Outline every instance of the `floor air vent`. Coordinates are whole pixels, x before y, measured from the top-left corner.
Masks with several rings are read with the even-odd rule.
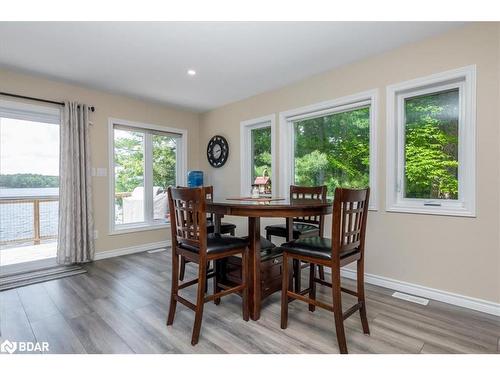
[[[163,252],[167,250],[167,248],[158,248],[160,249],[156,249],[147,251],[147,253],[151,254],[154,253]]]

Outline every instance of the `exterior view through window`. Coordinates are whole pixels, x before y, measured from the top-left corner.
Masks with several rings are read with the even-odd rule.
[[[123,224],[144,222],[144,133],[131,130],[115,129],[114,133],[115,177],[115,224]]]
[[[404,103],[405,119],[405,166],[404,197],[409,198],[432,199],[458,199],[458,152],[459,90],[455,89],[422,96],[406,98]]]
[[[180,135],[138,128],[114,126],[114,223],[117,228],[129,225],[151,225],[156,223],[161,224],[169,221],[169,215],[167,203],[167,186],[175,186],[177,181],[177,157],[178,143],[181,139]]]
[[[59,163],[59,110],[57,109],[53,120],[37,121],[25,120],[31,115],[17,110],[12,110],[14,119],[0,114],[0,266],[6,266],[56,257],[58,223]],[[35,120],[37,115],[32,115]]]
[[[363,107],[352,110],[331,114],[325,116],[301,120],[294,122],[294,181],[295,185],[310,186],[327,185],[329,195],[332,195],[336,187],[344,187],[359,188],[369,186],[370,130],[370,107]]]
[[[252,160],[252,180],[253,182],[257,176],[264,176],[264,172],[268,176],[272,176],[271,164],[272,166],[271,131],[271,127],[266,127],[256,128],[251,130]]]

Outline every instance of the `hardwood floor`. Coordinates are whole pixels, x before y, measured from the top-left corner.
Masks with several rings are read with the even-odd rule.
[[[288,329],[280,330],[280,294],[276,293],[264,302],[260,321],[244,322],[241,316],[241,299],[234,295],[223,298],[220,305],[206,304],[199,344],[193,348],[190,343],[194,314],[179,304],[173,327],[166,326],[170,280],[170,252],[142,253],[102,260],[86,266],[88,273],[11,290],[0,293],[1,341],[8,339],[12,341],[49,341],[51,353],[338,353],[332,314],[319,308],[313,313],[308,311],[307,305],[296,301],[290,304]],[[363,335],[359,316],[355,314],[345,321],[349,353],[500,353],[500,318],[434,301],[424,306],[390,297],[393,291],[367,284],[367,305],[371,336]],[[328,289],[318,285],[318,295],[327,300],[332,300]],[[186,280],[194,277],[196,268],[190,264],[186,267]],[[191,287],[182,291],[192,302],[195,297],[195,289]],[[353,303],[353,297],[344,294],[345,307]],[[352,280],[342,280],[347,286],[354,287]],[[307,285],[307,272],[303,272],[303,285]]]

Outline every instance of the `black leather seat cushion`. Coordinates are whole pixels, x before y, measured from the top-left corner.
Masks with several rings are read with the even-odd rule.
[[[219,253],[235,249],[247,247],[248,241],[242,238],[229,236],[225,236],[216,234],[212,234],[207,237],[207,253],[212,254]],[[181,242],[180,247],[191,251],[198,252],[199,250],[197,247]]]
[[[236,225],[231,223],[223,222],[221,224],[221,233],[224,234],[230,233],[232,231],[236,229]],[[214,233],[215,227],[215,225],[210,221],[208,221],[207,224],[207,233]]]
[[[270,241],[265,238],[261,236],[260,239],[260,245],[261,251],[271,249],[276,247],[276,245]],[[248,236],[241,237],[247,240],[248,243]]]
[[[288,252],[300,255],[313,257],[328,260],[332,260],[332,246],[331,239],[316,236],[318,237],[313,237],[305,238],[288,242],[281,245],[282,249]],[[342,258],[357,252],[360,251],[357,249],[351,249],[340,254],[340,258]]]
[[[293,223],[293,238],[297,239],[303,234],[309,233],[316,231],[319,235],[319,230],[318,226],[312,224],[300,223]],[[277,224],[271,225],[265,227],[266,232],[271,235],[282,237],[286,237],[286,224]]]

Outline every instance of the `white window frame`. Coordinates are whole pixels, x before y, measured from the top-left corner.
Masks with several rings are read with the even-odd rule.
[[[274,114],[240,122],[240,192],[242,196],[248,196],[250,192],[252,183],[252,174],[251,145],[251,130],[269,127],[271,128],[271,154],[272,158],[271,163],[271,183],[272,195],[276,196],[278,189],[277,182],[275,176],[277,176],[276,170],[277,166],[276,154],[276,119]]]
[[[476,211],[476,66],[472,65],[427,76],[388,86],[387,91],[387,154],[386,211],[410,213],[476,217]],[[429,94],[455,88],[459,88],[459,110],[458,183],[459,191],[457,200],[404,198],[404,139],[405,134],[404,107],[404,100],[409,97]]]
[[[137,232],[170,227],[170,223],[161,222],[153,219],[152,197],[145,193],[144,200],[144,222],[124,224],[115,224],[115,209],[114,205],[115,189],[114,137],[114,130],[115,126],[123,126],[140,130],[148,130],[173,133],[180,135],[180,140],[177,144],[176,156],[177,160],[176,167],[176,183],[179,185],[185,185],[186,181],[187,159],[187,140],[188,130],[138,122],[114,118],[108,118],[109,180],[109,235]],[[146,136],[144,140],[144,192],[152,190],[152,162],[149,150],[152,146],[151,141],[146,140],[151,137]]]
[[[378,207],[377,170],[378,165],[377,152],[377,130],[378,108],[378,90],[375,89],[315,104],[286,111],[280,112],[279,116],[280,130],[280,195],[286,198],[289,194],[289,186],[293,183],[294,169],[294,139],[293,122],[310,118],[335,114],[369,106],[370,107],[369,156],[370,160],[369,171],[369,180],[371,191],[369,209],[377,211]]]

